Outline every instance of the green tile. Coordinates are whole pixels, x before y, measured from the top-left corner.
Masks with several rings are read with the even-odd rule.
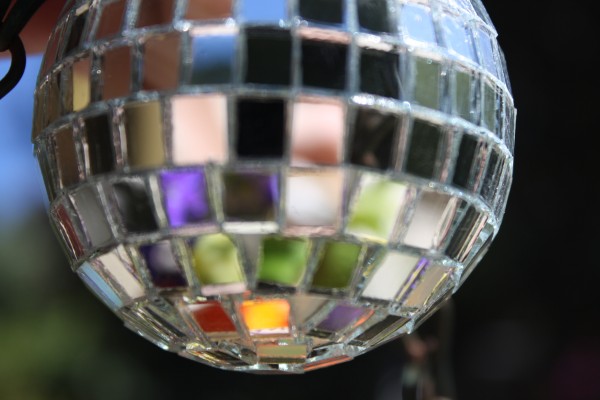
[[[403,202],[406,186],[398,183],[380,180],[374,180],[363,186],[359,194],[351,213],[348,225],[348,232],[360,236],[376,240],[387,240],[392,232],[397,219],[399,209]]]
[[[262,254],[259,270],[259,280],[266,282],[275,283],[290,286],[295,286],[299,284],[304,274],[308,259],[308,253],[309,245],[307,240],[298,239],[268,238],[263,241]]]
[[[335,242],[330,242],[325,245],[323,253],[313,279],[312,286],[317,287],[331,289],[344,289],[350,285],[354,271],[357,266],[359,257],[361,250],[361,246],[353,243]]]
[[[202,284],[208,285],[238,283],[244,280],[241,268],[239,261],[237,248],[234,244],[227,236],[220,234],[202,236],[194,242],[192,251],[193,255],[194,269]]]

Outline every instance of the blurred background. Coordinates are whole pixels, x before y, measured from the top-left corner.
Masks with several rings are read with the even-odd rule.
[[[585,1],[483,0],[498,30],[507,59],[518,111],[515,181],[503,227],[490,252],[454,298],[454,332],[451,350],[451,369],[459,400],[600,400],[600,335],[599,331],[600,267],[597,254],[599,189],[596,183],[597,133],[598,46],[592,43],[594,15]],[[30,142],[33,88],[41,56],[31,55],[25,79],[0,105],[0,399],[37,400],[170,398],[235,399],[401,399],[399,390],[406,357],[402,341],[390,343],[349,363],[301,376],[287,377],[259,376],[219,371],[162,351],[124,328],[117,318],[87,291],[70,269],[47,222],[41,185]],[[9,68],[6,60],[0,58],[0,76]],[[51,12],[37,17],[51,22]]]

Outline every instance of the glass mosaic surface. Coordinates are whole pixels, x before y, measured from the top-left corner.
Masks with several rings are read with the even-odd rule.
[[[89,288],[132,330],[166,350],[223,369],[272,373],[300,373],[343,362],[399,336],[411,332],[461,285],[485,252],[499,229],[512,179],[515,111],[503,57],[496,40],[497,34],[479,0],[80,0],[69,2],[52,35],[38,81],[33,140],[50,201],[50,215],[75,270]]]

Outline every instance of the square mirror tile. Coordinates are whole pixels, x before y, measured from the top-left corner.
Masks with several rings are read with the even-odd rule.
[[[279,200],[278,177],[276,173],[243,172],[228,171],[223,174],[224,196],[223,203],[225,218],[226,222],[249,222],[274,221],[276,216],[276,207]]]
[[[143,179],[136,177],[131,177],[119,181],[113,184],[112,188],[117,207],[118,212],[123,225],[126,231],[134,233],[141,233],[154,231],[158,229],[158,225],[154,214],[153,205],[150,194]]]
[[[228,110],[226,96],[215,94],[208,95],[181,95],[175,96],[171,99],[172,131],[172,160],[175,165],[189,165],[202,164],[210,162],[223,163],[228,160],[228,135],[227,116]]]
[[[292,59],[292,43],[290,31],[278,29],[252,28],[246,30],[245,60],[244,81],[247,83],[277,85],[288,85],[291,83]]]
[[[162,105],[157,101],[150,101],[148,102],[129,103],[124,108],[124,120],[127,151],[127,161],[130,166],[136,168],[143,168],[156,167],[164,165],[166,157],[165,156]]]
[[[284,152],[285,138],[285,133],[287,122],[286,103],[281,99],[240,98],[237,102],[237,141],[236,145],[237,153],[240,158],[281,158]]]
[[[336,165],[341,162],[344,141],[345,129],[346,108],[341,100],[301,97],[294,103],[291,139],[291,165],[331,164]]]

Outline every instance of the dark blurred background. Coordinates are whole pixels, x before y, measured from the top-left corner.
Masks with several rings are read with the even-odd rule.
[[[508,63],[518,111],[515,181],[503,227],[490,252],[454,298],[455,322],[451,367],[459,400],[600,400],[600,336],[598,319],[600,268],[597,254],[599,235],[597,167],[598,102],[599,92],[595,15],[586,1],[483,0],[498,30]],[[34,400],[199,398],[204,399],[400,399],[399,388],[405,357],[402,341],[390,343],[347,364],[295,377],[257,376],[219,371],[162,351],[127,330],[72,274],[48,225],[29,139],[34,80],[41,56],[31,57],[26,78],[16,91],[0,103],[0,399]],[[7,69],[6,60],[0,60],[0,75]]]

